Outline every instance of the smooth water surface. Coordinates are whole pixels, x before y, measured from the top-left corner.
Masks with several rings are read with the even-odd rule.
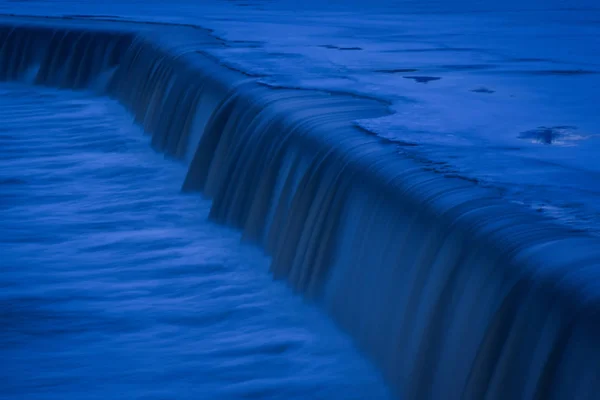
[[[13,85],[0,88],[0,287],[0,355],[4,366],[0,371],[1,398],[12,399],[246,399],[377,399],[389,396],[377,372],[358,355],[349,339],[335,328],[321,312],[295,296],[282,284],[271,280],[267,260],[257,248],[240,244],[240,234],[207,220],[210,202],[198,196],[179,193],[185,167],[152,151],[145,136],[118,104],[111,100],[78,93]]]

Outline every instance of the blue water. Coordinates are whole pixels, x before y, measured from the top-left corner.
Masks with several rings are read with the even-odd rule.
[[[268,261],[258,248],[241,244],[239,233],[208,221],[210,202],[198,196],[179,193],[186,167],[151,151],[148,140],[121,107],[112,100],[80,93],[14,85],[0,87],[0,334],[0,397],[8,399],[375,399],[389,397],[379,375],[356,351],[351,341],[333,326],[322,312],[293,295],[283,283],[273,282],[268,272]]]

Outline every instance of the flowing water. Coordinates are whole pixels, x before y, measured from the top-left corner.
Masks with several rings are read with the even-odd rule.
[[[389,395],[377,372],[357,353],[350,340],[333,326],[322,312],[292,294],[284,284],[271,281],[267,259],[257,247],[240,244],[240,233],[208,221],[210,202],[200,196],[179,193],[187,168],[152,151],[144,134],[114,100],[84,93],[15,85],[5,85],[0,88],[0,202],[0,315],[1,399],[119,399],[384,399]]]
[[[390,115],[383,101],[333,91],[270,87],[214,61],[205,51],[225,45],[207,31],[191,27],[32,17],[13,18],[1,27],[0,78],[63,88],[96,88],[116,99],[130,114],[105,98],[93,100],[87,95],[7,86],[3,98],[2,166],[2,274],[3,358],[11,368],[2,371],[2,391],[11,397],[208,398],[342,398],[374,399],[388,395],[378,376],[319,311],[270,278],[285,280],[291,289],[314,301],[353,338],[401,399],[596,399],[600,382],[597,376],[600,297],[600,247],[597,236],[561,226],[531,210],[500,200],[498,193],[464,178],[440,175],[427,162],[409,157],[410,143],[396,143],[356,128],[355,121]],[[240,244],[240,234],[206,221],[237,228],[254,247]],[[127,115],[152,136],[148,141]],[[148,148],[167,154],[168,161]]]

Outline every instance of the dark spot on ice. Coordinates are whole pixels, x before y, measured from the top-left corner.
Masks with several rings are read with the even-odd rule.
[[[121,17],[114,15],[100,15],[102,14],[97,15],[77,14],[70,14],[64,16],[68,18],[87,19],[120,19]]]
[[[419,146],[417,143],[409,142],[397,139],[393,140],[390,141],[397,145],[403,147],[415,147]]]
[[[511,61],[516,62],[525,62],[523,63],[532,62],[551,62],[551,60],[542,58],[529,58],[523,57],[525,58],[517,58],[511,59]]]
[[[597,71],[589,70],[578,69],[576,70],[534,70],[524,72],[532,75],[549,76],[567,76],[584,75],[597,74]]]
[[[254,48],[259,48],[263,46],[263,42],[257,41],[236,40],[232,40],[227,42],[226,41],[226,45],[230,47],[235,47]]]
[[[542,126],[535,129],[523,132],[519,136],[519,138],[532,140],[532,141],[544,144],[554,144],[556,141],[567,138],[574,135],[572,131],[577,127],[569,126],[560,126],[548,127]]]
[[[23,180],[16,178],[0,178],[0,185],[19,185],[27,183]]]
[[[470,91],[477,93],[484,93],[488,94],[495,93],[495,91],[485,87],[481,87],[479,88],[473,89]]]
[[[299,54],[293,53],[273,52],[269,52],[268,55],[283,58],[303,58],[303,56]]]
[[[395,73],[407,73],[416,72],[419,70],[417,69],[407,68],[405,69],[383,69],[375,70],[375,72],[382,73],[394,74]]]
[[[362,50],[362,48],[358,47],[344,47],[332,45],[320,45],[317,47],[321,47],[331,49],[335,49],[345,51],[351,51]]]
[[[578,128],[576,126],[568,125],[558,125],[560,126],[555,126],[554,129],[569,130],[574,130]]]
[[[471,48],[445,47],[439,47],[437,48],[423,48],[401,49],[396,49],[386,50],[383,52],[391,52],[412,53],[417,53],[440,52],[475,52],[479,49]],[[413,38],[411,36],[407,38]]]
[[[431,81],[434,81],[442,79],[439,77],[418,76],[404,76],[404,78],[409,79],[411,79],[419,83],[423,83],[425,84]]]

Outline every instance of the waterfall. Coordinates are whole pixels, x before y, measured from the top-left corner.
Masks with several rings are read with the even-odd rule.
[[[32,81],[37,84],[73,89],[89,88],[101,72],[109,70],[120,64],[120,58],[126,51],[134,37],[131,33],[77,30],[72,30],[23,24],[24,25],[0,25],[0,32],[1,47],[0,52],[0,80],[26,80],[29,71],[33,70]]]
[[[104,90],[123,104],[150,136],[153,148],[189,166],[182,188],[184,192],[201,192],[213,201],[211,219],[241,229],[244,239],[262,247],[271,257],[273,277],[287,281],[292,289],[321,305],[339,325],[354,337],[359,347],[376,363],[401,399],[593,399],[600,390],[600,376],[597,371],[600,354],[600,241],[581,232],[572,232],[524,209],[498,199],[494,193],[463,180],[442,177],[402,155],[401,147],[355,129],[353,121],[387,115],[387,106],[379,101],[342,94],[268,87],[216,63],[189,45],[178,51],[142,32],[74,28],[65,23],[6,23],[1,27],[0,80],[23,80],[32,75],[35,83],[73,89],[89,87],[104,74],[110,74]]]

